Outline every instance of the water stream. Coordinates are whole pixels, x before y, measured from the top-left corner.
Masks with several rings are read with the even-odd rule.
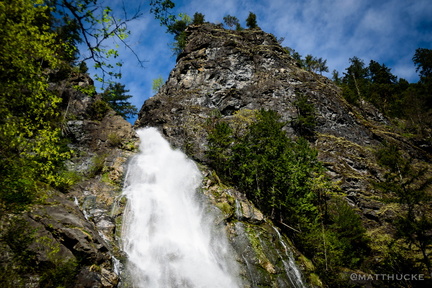
[[[282,260],[285,268],[285,271],[290,282],[292,287],[298,288],[302,288],[306,287],[302,279],[302,275],[299,269],[295,263],[295,261],[291,251],[290,250],[283,239],[279,231],[275,228],[274,229],[274,230],[278,236],[279,241],[282,245],[284,248],[284,252],[287,259],[288,257],[288,261],[284,260]],[[282,259],[286,257],[281,257]]]
[[[128,256],[128,262],[127,269],[132,278],[133,286],[139,288],[149,287],[154,288],[169,288],[174,287],[189,288],[232,288],[239,287],[236,264],[229,249],[227,238],[222,229],[217,229],[211,212],[201,199],[197,190],[201,182],[201,174],[194,162],[188,159],[182,152],[171,149],[170,145],[155,128],[146,128],[137,131],[141,141],[139,154],[130,162],[123,194],[127,197],[127,206],[124,213],[122,234],[123,248]]]

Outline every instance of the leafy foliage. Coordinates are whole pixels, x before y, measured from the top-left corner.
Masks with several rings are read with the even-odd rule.
[[[55,124],[59,116],[57,105],[61,102],[60,98],[48,90],[49,71],[59,66],[58,51],[62,49],[56,41],[56,34],[51,31],[49,17],[49,7],[42,5],[42,1],[7,1],[0,3],[0,37],[2,41],[0,57],[0,78],[3,85],[0,95],[0,111],[2,115],[0,122],[0,171],[2,182],[0,186],[0,209],[15,209],[31,202],[37,196],[38,190],[42,183],[54,185],[68,180],[61,177],[58,173],[60,163],[69,156],[69,152],[64,150],[61,141],[60,129]]]
[[[195,25],[200,25],[205,23],[205,16],[201,13],[197,12],[193,15],[192,24]]]
[[[105,116],[108,112],[110,107],[107,102],[101,99],[96,99],[88,108],[86,112],[87,112],[88,117],[93,120],[101,121]]]
[[[303,66],[305,70],[312,72],[318,72],[322,74],[322,72],[327,72],[329,71],[327,66],[326,64],[327,60],[323,60],[322,58],[317,58],[313,56],[310,54],[308,54],[303,61]]]
[[[316,201],[315,196],[307,189],[311,183],[308,179],[316,172],[320,171],[320,166],[316,159],[316,152],[309,148],[307,141],[300,139],[296,142],[290,140],[282,129],[286,124],[280,121],[280,117],[276,112],[261,110],[256,116],[258,120],[250,125],[244,135],[233,138],[232,130],[227,123],[217,123],[214,130],[209,136],[209,150],[208,155],[218,172],[222,174],[227,181],[235,183],[238,188],[243,191],[266,213],[279,221],[290,221],[295,217],[300,217],[301,213],[292,213],[294,208],[304,209],[305,214],[311,213],[315,215],[308,219],[313,219],[317,217],[317,209],[308,205]]]
[[[413,61],[416,66],[416,71],[419,72],[419,73],[421,77],[426,79],[432,77],[432,49],[421,48],[417,48],[415,53],[413,57]]]
[[[154,94],[155,92],[155,94],[159,92],[160,88],[163,86],[164,82],[163,78],[160,75],[160,77],[153,79],[152,84],[152,90]]]
[[[414,56],[413,60],[420,74],[420,82],[409,84],[405,79],[398,79],[385,64],[380,64],[372,59],[367,67],[362,60],[357,57],[350,58],[350,65],[341,79],[337,73],[334,78],[335,82],[342,87],[343,95],[348,102],[359,106],[363,100],[369,101],[385,115],[392,118],[395,122],[400,123],[401,132],[421,139],[422,142],[430,142],[432,140],[430,136],[430,127],[432,103],[431,91],[432,85],[432,78],[430,75],[430,59],[432,54],[430,49],[418,48]]]
[[[167,26],[167,30],[169,34],[170,33],[174,35],[175,43],[174,41],[173,47],[172,49],[175,55],[179,55],[183,50],[186,46],[187,42],[187,35],[185,31],[188,25],[189,26],[192,22],[190,16],[186,14],[181,13],[177,16],[181,19],[173,21],[170,25]]]
[[[303,60],[302,55],[300,55],[295,49],[288,47],[284,47],[285,51],[296,60],[298,65],[302,68],[308,71],[322,74],[322,72],[328,72],[327,60],[322,59],[321,57],[319,58],[315,57],[310,54],[306,55],[306,56]]]
[[[70,53],[70,59],[73,60],[80,58],[79,62],[90,61],[94,63],[94,68],[101,70],[101,75],[95,75],[97,80],[104,82],[106,81],[106,76],[117,78],[121,78],[121,73],[118,68],[122,66],[121,61],[111,60],[119,58],[117,47],[113,48],[106,48],[107,39],[114,39],[123,44],[125,48],[132,52],[141,66],[143,62],[129,45],[126,41],[130,33],[127,27],[128,23],[141,17],[142,13],[139,10],[129,18],[124,7],[124,19],[118,18],[110,7],[101,5],[101,1],[97,0],[80,0],[76,1],[66,0],[51,0],[49,2],[54,19],[52,25],[67,46]],[[86,46],[88,54],[81,55],[76,47],[77,43],[82,43]],[[154,8],[160,4],[152,2]]]
[[[208,137],[209,144],[209,148],[207,156],[211,159],[213,167],[218,171],[222,172],[224,175],[229,173],[225,170],[228,168],[227,164],[229,160],[229,155],[226,155],[229,148],[230,148],[232,141],[232,130],[228,124],[224,122],[217,122],[212,133]]]
[[[297,64],[302,67],[303,67],[303,62],[301,54],[294,49],[290,47],[284,47],[284,50],[297,61]]]
[[[309,102],[307,96],[301,93],[297,98],[294,104],[297,110],[297,118],[293,120],[291,124],[294,128],[302,137],[311,138],[315,135],[315,129],[317,122],[317,118],[316,120],[317,114],[315,108],[313,104]]]
[[[155,19],[159,20],[161,25],[163,26],[167,26],[171,25],[174,20],[175,22],[175,16],[170,13],[170,10],[174,8],[175,6],[174,2],[173,2],[169,0],[151,0],[150,3],[151,8],[150,11],[155,17]]]

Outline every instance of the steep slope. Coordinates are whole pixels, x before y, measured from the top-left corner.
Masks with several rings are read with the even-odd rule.
[[[63,98],[63,116],[62,130],[66,143],[73,151],[72,157],[66,164],[68,177],[76,183],[70,187],[64,187],[59,191],[49,187],[44,187],[43,196],[25,210],[13,213],[3,214],[0,223],[1,230],[0,237],[0,264],[1,268],[0,277],[1,287],[117,287],[119,279],[116,263],[122,256],[120,252],[116,226],[121,220],[121,209],[113,211],[115,202],[121,192],[124,168],[127,158],[133,153],[136,137],[131,125],[101,102],[97,95],[82,92],[93,90],[93,82],[86,74],[76,73],[57,83],[52,83],[51,89]]]
[[[304,96],[316,111],[316,125],[313,137],[308,137],[312,144],[319,152],[319,157],[327,169],[327,173],[341,188],[341,193],[349,204],[357,209],[372,240],[371,245],[380,258],[383,247],[390,243],[394,230],[393,224],[398,210],[393,203],[385,202],[386,195],[375,188],[375,183],[384,181],[385,169],[379,165],[375,155],[384,142],[395,144],[413,159],[418,166],[427,167],[431,156],[401,136],[391,132],[389,128],[390,122],[368,103],[362,102],[359,107],[352,107],[342,98],[340,89],[328,79],[322,76],[302,70],[278,43],[275,37],[258,29],[238,31],[227,30],[212,24],[187,27],[187,46],[178,57],[176,66],[172,71],[167,81],[157,94],[145,102],[140,112],[136,127],[153,126],[160,129],[172,145],[183,150],[192,158],[205,165],[207,161],[205,154],[210,123],[217,117],[231,121],[242,121],[241,115],[247,115],[250,110],[268,109],[277,111],[288,124],[284,128],[291,137],[301,136],[302,132],[293,124],[302,114],[298,101]],[[247,234],[250,229],[258,229],[260,237],[270,237],[272,228],[257,228],[256,223],[268,225],[268,221],[237,191],[225,187],[206,165],[202,167],[208,177],[208,182],[204,184],[204,190],[225,213],[226,224],[238,253],[244,258],[236,238],[246,234],[250,236],[248,245],[254,247],[253,239],[257,234]],[[276,273],[271,267],[275,262],[262,260],[257,261],[265,271],[259,281],[267,282],[266,277],[273,277]],[[373,272],[373,267],[378,263],[371,263],[369,272]],[[245,208],[240,214],[235,207]],[[252,257],[244,262],[254,262]],[[269,287],[286,287],[282,285]],[[319,285],[318,279],[314,284]]]

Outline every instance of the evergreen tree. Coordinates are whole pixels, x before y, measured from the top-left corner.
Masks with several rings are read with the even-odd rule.
[[[332,79],[337,85],[341,85],[342,82],[340,81],[342,81],[338,71],[334,69],[332,72]]]
[[[429,190],[432,184],[432,178],[428,176],[426,168],[420,169],[414,167],[411,159],[405,159],[397,147],[397,145],[386,144],[376,152],[378,163],[387,168],[388,172],[385,175],[385,182],[374,183],[376,187],[385,193],[389,201],[393,201],[400,204],[403,209],[399,213],[395,222],[396,234],[396,238],[402,239],[407,244],[410,251],[417,250],[423,257],[422,261],[429,274],[432,273],[432,265],[430,259],[430,250],[432,247],[432,239],[430,236],[432,232],[432,219],[429,213],[426,203],[430,203],[431,197]],[[406,249],[406,246],[401,246],[400,249]]]
[[[365,67],[364,61],[357,57],[353,57],[348,60],[352,63],[346,70],[342,79],[343,89],[343,96],[346,98],[348,102],[352,103],[356,103],[366,94],[366,90],[368,79],[369,72],[367,67]]]
[[[212,133],[209,134],[208,139],[208,147],[209,147],[207,155],[213,168],[220,173],[222,177],[226,178],[225,175],[229,174],[229,166],[227,165],[229,161],[230,154],[228,151],[232,143],[233,131],[227,123],[223,122],[217,122],[214,127]]]
[[[258,27],[256,18],[256,14],[255,14],[251,12],[249,12],[249,14],[246,20],[246,26],[251,29],[256,28]]]
[[[323,72],[329,72],[328,66],[325,64],[327,64],[327,60],[323,60],[321,57],[316,60],[317,61],[317,65],[316,72],[320,73],[321,75],[322,73]]]
[[[303,137],[309,138],[313,138],[315,134],[315,129],[317,120],[316,119],[316,111],[314,105],[308,101],[307,96],[301,93],[297,98],[294,104],[297,110],[297,116],[291,123],[296,132]]]
[[[329,71],[327,66],[326,65],[327,60],[323,60],[322,58],[318,58],[311,56],[313,55],[308,54],[303,61],[303,66],[305,70],[312,72],[318,72],[322,74],[322,72],[327,72]]]
[[[425,122],[430,122],[430,118],[432,106],[432,49],[418,48],[415,53],[413,60],[416,67],[416,71],[419,72],[420,78],[420,82],[417,88],[418,88],[417,94],[420,101],[420,104],[423,109],[421,109],[425,119]]]
[[[296,60],[298,65],[303,68],[304,68],[304,63],[302,59],[302,55],[299,54],[295,49],[288,47],[284,47],[284,48],[290,56],[291,56]]]
[[[296,223],[299,227],[317,217],[318,210],[315,206],[316,196],[311,188],[314,173],[321,171],[321,167],[316,158],[316,151],[310,148],[306,140],[300,139],[295,142],[288,138],[282,128],[287,124],[280,120],[280,115],[273,111],[260,110],[256,115],[257,121],[253,122],[242,135],[234,136],[226,123],[215,126],[216,129],[209,134],[209,150],[208,155],[217,168],[217,172],[223,175],[230,183],[234,183],[241,191],[245,191],[258,207],[277,221],[291,223]],[[223,167],[237,167],[234,169],[228,169]]]
[[[361,224],[360,218],[344,201],[333,201],[331,205],[327,205],[329,196],[333,194],[336,188],[325,176],[322,164],[317,159],[317,151],[311,148],[308,142],[303,137],[294,141],[287,137],[283,129],[286,123],[282,121],[280,115],[274,111],[259,110],[256,114],[255,120],[241,133],[233,133],[228,122],[220,122],[209,134],[207,155],[212,166],[226,183],[232,184],[247,195],[249,199],[291,236],[291,238],[314,263],[318,267],[317,271],[321,271],[320,276],[333,284],[337,282],[341,266],[354,268],[359,266],[369,251],[364,229]]]
[[[432,49],[421,48],[417,48],[415,54],[413,57],[413,61],[416,67],[416,71],[419,72],[419,73],[423,80],[430,79],[432,76]]]
[[[315,62],[313,56],[310,54],[308,54],[303,61],[304,69],[311,72],[314,71],[315,67]]]
[[[126,119],[133,116],[137,114],[138,111],[137,108],[128,101],[127,100],[133,96],[125,94],[130,91],[125,89],[125,85],[118,83],[110,84],[107,88],[102,95],[102,100],[108,103],[109,106],[121,116]]]
[[[240,26],[239,21],[239,19],[237,17],[229,15],[227,15],[223,17],[223,20],[225,24],[229,27],[238,27]]]
[[[205,16],[201,13],[197,12],[193,15],[192,24],[197,25],[199,25],[204,24],[205,20]]]
[[[377,62],[373,60],[371,60],[368,68],[369,70],[369,76],[371,80],[372,83],[377,84],[392,84],[396,83],[397,77],[394,75],[390,73],[390,68],[386,67],[386,65],[382,64],[382,65]]]

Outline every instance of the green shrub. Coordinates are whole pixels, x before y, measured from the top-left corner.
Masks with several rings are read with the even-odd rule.
[[[261,110],[256,115],[257,120],[249,125],[245,133],[234,135],[230,126],[224,122],[217,123],[208,138],[208,150],[207,155],[211,163],[223,180],[233,184],[246,193],[255,204],[268,215],[280,222],[295,223],[298,230],[308,222],[314,222],[318,217],[317,196],[312,186],[314,177],[322,172],[322,166],[317,160],[317,152],[311,148],[306,140],[300,138],[296,141],[291,140],[282,129],[286,123],[280,121],[280,117],[276,112]]]
[[[193,15],[192,24],[195,25],[199,25],[204,24],[205,20],[205,16],[201,13],[197,12]]]
[[[109,110],[110,108],[107,102],[104,101],[100,99],[97,99],[91,104],[87,111],[88,116],[89,114],[90,119],[95,120],[101,121],[105,116]]]
[[[315,136],[315,130],[317,123],[317,115],[316,110],[313,104],[309,102],[306,95],[300,94],[297,98],[294,104],[297,110],[297,117],[291,123],[293,127],[298,134],[303,137],[310,138]]]
[[[117,147],[121,145],[123,141],[122,137],[115,133],[110,133],[107,138],[108,144],[114,147]]]
[[[105,154],[101,154],[94,156],[92,159],[92,163],[89,169],[88,173],[88,177],[92,178],[93,177],[100,174],[103,170],[105,166],[105,160],[107,155]]]

